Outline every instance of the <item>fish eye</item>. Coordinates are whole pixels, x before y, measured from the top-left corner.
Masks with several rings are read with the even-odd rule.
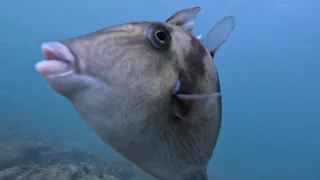
[[[148,38],[153,45],[157,48],[161,49],[165,49],[169,48],[171,41],[171,37],[170,33],[168,29],[161,25],[157,25],[159,26],[155,26],[149,30],[148,37]]]

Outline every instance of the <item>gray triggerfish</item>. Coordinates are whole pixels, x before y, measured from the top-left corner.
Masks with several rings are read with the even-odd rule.
[[[194,21],[200,10],[199,6],[179,11],[164,21],[147,21],[133,22],[104,28],[97,31],[77,37],[59,41],[45,42],[41,47],[46,59],[36,64],[36,69],[54,91],[69,100],[75,109],[100,138],[114,150],[146,172],[160,180],[207,180],[207,165],[213,153],[220,131],[222,112],[222,104],[219,79],[216,66],[213,61],[214,54],[228,37],[233,29],[234,24],[223,23],[226,21],[231,22],[229,17],[223,19],[213,28],[220,31],[213,31],[199,40],[192,32]]]

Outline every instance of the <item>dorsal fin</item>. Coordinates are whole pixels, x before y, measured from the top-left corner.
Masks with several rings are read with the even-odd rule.
[[[177,25],[182,27],[187,31],[192,32],[194,27],[194,25],[197,15],[201,9],[201,8],[197,6],[198,7],[194,7],[186,9],[181,10],[177,12],[171,16],[166,20],[166,22]]]
[[[230,16],[228,16],[223,18],[217,23],[216,23],[214,27],[210,30],[208,34],[203,37],[201,37],[201,39],[205,47],[209,50],[212,57],[214,57],[216,52],[227,39],[231,34],[235,26],[235,22],[234,17]]]

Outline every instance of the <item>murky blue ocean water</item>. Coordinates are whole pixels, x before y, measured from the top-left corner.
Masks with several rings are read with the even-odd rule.
[[[209,180],[320,180],[320,174],[320,95],[320,34],[320,1],[312,0],[273,0],[267,1],[239,0],[171,1],[167,0],[159,1],[138,0],[134,1],[105,1],[101,0],[87,1],[82,0],[30,1],[17,1],[1,0],[0,6],[0,180],[13,180],[19,177],[31,177],[36,180],[31,174],[36,173],[24,166],[32,164],[38,169],[40,165],[53,169],[44,162],[57,160],[50,152],[61,147],[56,156],[62,156],[66,159],[75,159],[79,164],[83,163],[80,157],[89,156],[94,152],[105,157],[108,165],[93,165],[97,167],[114,166],[107,172],[116,172],[111,175],[123,179],[136,179],[149,178],[127,162],[104,144],[78,115],[69,102],[48,88],[42,77],[34,70],[34,64],[43,58],[40,48],[41,42],[78,36],[108,26],[132,21],[149,20],[164,20],[179,9],[200,5],[202,9],[197,19],[195,30],[195,34],[204,34],[222,17],[232,15],[236,18],[236,28],[231,36],[219,51],[215,59],[220,73],[223,97],[223,123],[218,143],[209,166]],[[98,157],[92,157],[91,161],[99,161]],[[59,179],[59,177],[47,177],[43,179]],[[42,158],[41,163],[35,160],[38,156]],[[86,165],[88,171],[96,168]],[[82,176],[72,173],[74,178]]]

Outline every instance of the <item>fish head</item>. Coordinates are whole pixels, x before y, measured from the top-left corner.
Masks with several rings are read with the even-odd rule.
[[[57,93],[70,98],[83,91],[90,91],[91,87],[103,86],[107,90],[122,88],[130,89],[135,88],[143,89],[150,94],[158,95],[163,94],[169,95],[175,85],[179,69],[184,68],[185,64],[185,59],[195,58],[199,54],[203,55],[203,51],[197,53],[192,45],[193,41],[197,41],[189,31],[194,21],[194,17],[200,9],[197,7],[184,11],[180,11],[172,16],[165,22],[139,22],[124,24],[117,26],[109,27],[83,36],[60,41],[43,43],[41,47],[46,58],[47,59],[37,64],[37,69]]]
[[[106,28],[99,31],[81,37],[55,42],[47,42],[42,44],[42,50],[48,60],[41,61],[37,66],[38,70],[56,92],[68,98],[71,98],[84,91],[89,91],[97,87],[104,91],[116,90],[123,89],[132,90],[137,88],[142,89],[151,94],[169,92],[174,85],[176,74],[175,65],[187,50],[188,46],[182,47],[178,44],[182,43],[186,44],[188,40],[179,28],[160,22],[137,22]]]
[[[35,66],[37,70],[57,93],[69,99],[86,121],[90,121],[90,124],[98,131],[102,132],[105,119],[119,119],[120,116],[124,122],[128,118],[123,114],[128,114],[132,115],[136,114],[134,118],[140,120],[150,116],[150,112],[163,114],[161,107],[167,108],[181,71],[197,70],[197,62],[201,61],[205,55],[209,56],[209,54],[198,39],[192,35],[190,27],[200,9],[199,6],[181,11],[164,22],[138,22],[123,24],[116,26],[109,27],[78,37],[60,41],[50,42],[46,42],[42,44],[42,50],[46,58]],[[130,116],[131,122],[133,117]]]

